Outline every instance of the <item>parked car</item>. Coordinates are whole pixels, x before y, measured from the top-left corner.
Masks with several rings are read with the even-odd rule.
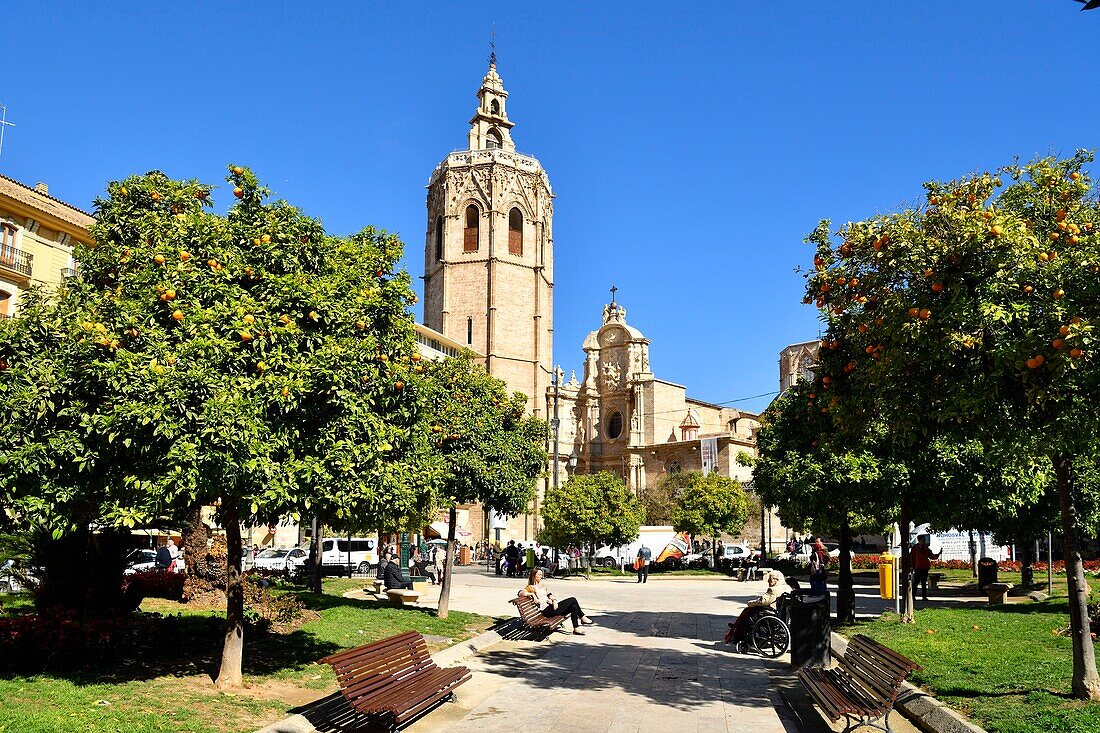
[[[796,553],[783,553],[779,555],[779,559],[784,559],[796,562],[801,565],[809,565],[811,555],[813,551],[813,546],[807,542]],[[823,543],[827,550],[830,558],[835,559],[839,558],[840,554],[839,545],[832,543]]]
[[[377,551],[377,540],[373,537],[354,537],[350,538],[326,538],[322,540],[322,566],[326,573],[334,572],[350,574],[354,572],[365,574],[369,573],[372,567],[377,567],[378,562]],[[300,562],[304,566],[305,558]]]
[[[296,575],[303,570],[309,552],[302,548],[270,548],[262,551],[255,558],[253,567],[265,570],[283,572],[289,575]]]
[[[139,572],[155,569],[157,551],[150,549],[139,549],[133,551],[127,556],[123,573],[129,575]],[[173,572],[184,572],[186,568],[185,560],[181,551],[169,569]]]

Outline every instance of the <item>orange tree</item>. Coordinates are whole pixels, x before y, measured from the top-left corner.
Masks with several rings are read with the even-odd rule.
[[[712,537],[712,547],[715,553],[715,568],[718,564],[716,539],[723,533],[735,536],[739,535],[746,521],[748,510],[748,501],[740,482],[713,472],[705,475],[700,472],[691,472],[686,487],[676,496],[671,515],[671,522],[676,532],[687,532],[694,536]]]
[[[830,415],[822,412],[817,399],[820,385],[804,382],[794,386],[774,401],[762,416],[762,424],[757,437],[758,456],[752,461],[755,490],[766,504],[773,507],[785,526],[811,529],[815,534],[836,535],[840,545],[840,569],[838,579],[837,622],[850,625],[855,619],[855,599],[851,563],[851,534],[860,532],[881,533],[888,522],[882,518],[895,515],[899,488],[908,479],[905,467],[882,456],[879,442],[864,439],[851,446],[845,445],[845,436],[834,429]]]
[[[448,617],[451,570],[453,565],[458,504],[478,502],[503,514],[520,514],[535,495],[535,483],[546,467],[546,422],[526,414],[526,397],[519,393],[508,393],[505,383],[487,373],[481,365],[475,363],[467,351],[459,356],[415,367],[425,373],[426,419],[440,474],[441,505],[449,506],[448,537],[445,568],[437,614],[441,618]]]
[[[542,509],[544,526],[538,537],[542,543],[557,548],[563,548],[570,544],[588,548],[590,555],[601,545],[621,546],[636,540],[646,512],[635,494],[628,489],[620,476],[607,470],[592,474],[576,474],[558,486],[547,491]]]
[[[224,217],[211,212],[210,186],[171,180],[157,172],[110,184],[107,197],[98,201],[92,243],[75,247],[78,276],[52,298],[40,293],[29,297],[19,317],[3,323],[0,336],[0,430],[9,438],[0,445],[0,498],[8,514],[24,524],[46,526],[57,536],[97,526],[130,526],[184,514],[197,504],[215,504],[228,541],[227,625],[218,686],[240,685],[244,627],[240,526],[313,512],[332,522],[367,521],[390,525],[409,515],[425,515],[435,502],[427,429],[421,423],[420,377],[411,366],[416,343],[407,305],[414,299],[407,274],[392,270],[402,250],[397,238],[369,228],[351,239],[328,236],[319,223],[284,202],[270,202],[250,171],[233,165],[228,178],[237,202]]]
[[[1079,485],[1075,480],[1075,462],[1095,455],[1100,418],[1094,403],[1098,375],[1094,328],[1100,315],[1100,243],[1095,227],[1100,215],[1086,167],[1092,154],[1081,152],[1066,160],[1045,159],[1005,168],[999,175],[976,174],[956,181],[926,184],[926,203],[900,212],[844,225],[834,242],[826,221],[808,238],[816,247],[814,270],[807,275],[807,301],[815,301],[829,325],[818,372],[823,406],[845,430],[858,430],[874,416],[888,424],[895,445],[919,447],[939,437],[980,439],[994,452],[1044,456],[1055,477],[1061,512],[1061,538],[1067,569],[1074,666],[1072,689],[1077,697],[1100,699],[1100,685],[1086,611],[1087,592],[1079,550]],[[964,493],[944,500],[966,502]],[[1002,175],[1010,180],[1002,192]]]

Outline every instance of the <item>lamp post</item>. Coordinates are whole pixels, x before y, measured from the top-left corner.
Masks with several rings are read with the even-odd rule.
[[[553,432],[553,468],[552,485],[555,490],[559,485],[559,444],[560,426],[559,409],[560,385],[564,375],[563,371],[559,365],[554,369],[552,382],[554,390],[553,407],[553,417],[549,423]]]

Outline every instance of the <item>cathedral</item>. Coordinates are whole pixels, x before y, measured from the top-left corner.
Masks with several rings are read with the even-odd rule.
[[[507,108],[508,93],[496,68],[495,54],[477,92],[478,106],[469,124],[468,149],[451,153],[434,169],[428,184],[424,280],[424,326],[478,353],[488,372],[527,397],[529,412],[552,423],[548,449],[559,454],[526,514],[510,518],[491,516],[477,507],[468,507],[468,531],[476,538],[486,537],[486,520],[500,539],[533,540],[540,526],[539,505],[547,487],[575,473],[610,471],[620,475],[638,495],[666,472],[705,471],[750,481],[752,470],[737,463],[738,453],[754,454],[758,415],[689,398],[684,386],[655,377],[649,366],[649,340],[626,321],[626,309],[613,298],[603,309],[602,322],[580,345],[584,353],[583,381],[553,368],[553,193],[547,173],[536,158],[517,152]]]

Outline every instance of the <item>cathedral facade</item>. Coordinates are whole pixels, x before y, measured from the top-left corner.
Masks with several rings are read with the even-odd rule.
[[[582,346],[585,356],[582,382],[573,373],[569,381],[546,392],[547,412],[553,415],[555,399],[561,416],[559,438],[559,478],[563,480],[570,474],[607,471],[621,475],[629,488],[640,495],[664,474],[685,471],[713,472],[745,482],[751,481],[751,469],[736,460],[741,452],[755,457],[755,433],[759,426],[757,414],[689,398],[685,386],[656,377],[649,367],[650,340],[626,321],[626,309],[613,300],[603,308],[601,327],[589,333]]]
[[[553,192],[546,172],[536,158],[517,152],[507,109],[508,96],[493,58],[477,92],[478,104],[468,130],[468,149],[448,154],[433,171],[427,187],[424,286],[424,326],[476,352],[488,372],[527,397],[529,412],[559,426],[549,436],[548,449],[559,452],[527,513],[514,518],[493,518],[481,507],[470,507],[468,529],[476,539],[488,536],[487,527],[500,531],[489,539],[534,540],[541,525],[538,508],[549,486],[574,474],[608,471],[621,475],[631,489],[640,494],[664,473],[680,471],[710,471],[747,481],[752,470],[737,463],[738,453],[755,454],[754,439],[758,415],[689,398],[685,387],[656,377],[649,367],[649,340],[626,322],[626,310],[614,300],[604,308],[600,327],[585,339],[583,381],[553,374]]]

